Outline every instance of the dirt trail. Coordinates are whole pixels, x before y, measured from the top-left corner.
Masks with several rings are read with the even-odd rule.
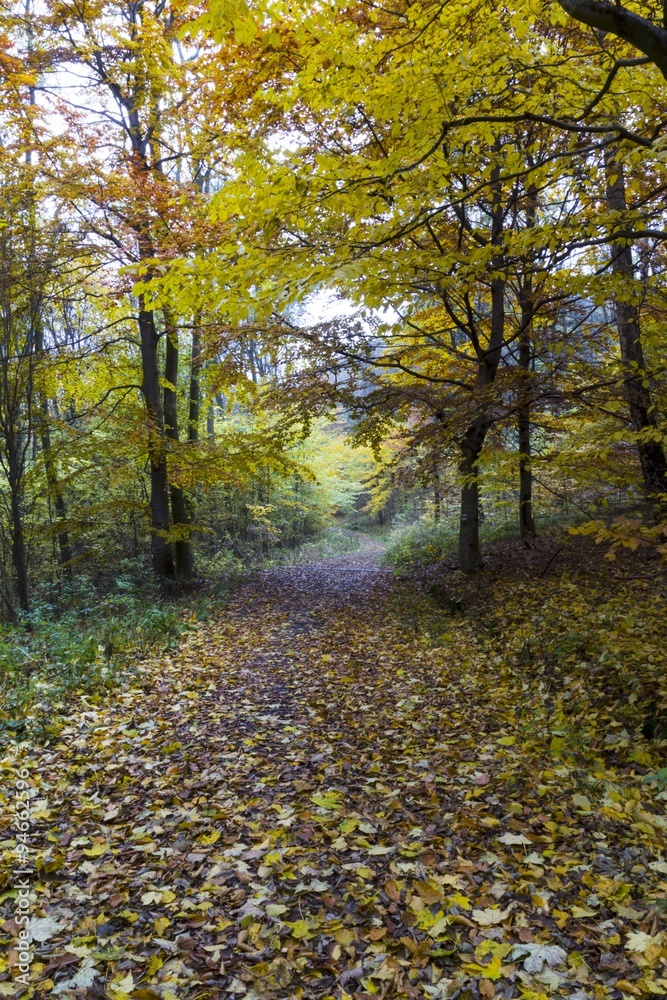
[[[632,899],[634,882],[651,872],[630,826],[571,802],[581,780],[516,740],[527,732],[518,715],[517,681],[468,648],[455,622],[440,640],[415,632],[402,594],[369,547],[348,557],[273,571],[243,590],[219,619],[191,634],[176,655],[144,664],[135,685],[96,705],[89,701],[48,749],[21,749],[37,794],[32,805],[31,845],[40,851],[32,882],[35,943],[30,989],[48,995],[171,1000],[175,998],[260,997],[480,997],[623,996],[623,977],[639,975],[621,936],[628,928],[651,939],[659,932],[653,915]],[[12,995],[15,972],[0,969],[0,996]],[[19,929],[10,919],[3,929],[9,944]],[[6,776],[14,782],[16,759],[5,758]],[[3,820],[10,837],[12,816],[7,810]]]

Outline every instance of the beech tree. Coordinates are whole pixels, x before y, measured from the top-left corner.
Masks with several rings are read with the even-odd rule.
[[[251,266],[270,306],[287,298],[297,301],[323,281],[340,289],[369,318],[374,310],[393,311],[398,318],[355,354],[390,374],[388,388],[378,391],[378,400],[408,398],[444,428],[442,447],[457,446],[461,479],[460,564],[467,571],[479,568],[479,462],[489,429],[508,409],[497,373],[510,359],[516,339],[524,337],[519,364],[529,365],[528,333],[534,315],[561,293],[531,287],[534,261],[546,252],[554,276],[573,235],[563,172],[580,149],[561,131],[545,142],[538,131],[550,127],[518,113],[528,99],[539,107],[546,78],[527,76],[524,67],[537,57],[531,40],[508,59],[502,45],[502,28],[526,40],[528,27],[498,4],[472,15],[467,4],[448,4],[440,21],[430,19],[429,10],[413,11],[407,21],[386,11],[352,18],[345,12],[325,29],[309,12],[285,30],[287,48],[298,37],[300,70],[277,88],[285,116],[267,129],[267,139],[284,132],[303,141],[294,151],[274,145],[256,146],[241,162],[239,181],[228,183],[215,200],[218,213],[237,222],[238,239],[244,243],[243,273]],[[545,195],[560,206],[561,228],[544,215],[519,222],[516,205]],[[529,469],[526,379],[521,410],[522,490],[527,491]],[[509,302],[519,294],[524,318],[508,326]],[[525,514],[524,531],[530,531],[529,499],[525,494],[519,505]],[[509,283],[523,259],[524,282]],[[449,325],[455,332],[454,342],[445,348]],[[488,79],[488,89],[480,93],[479,78]],[[264,89],[258,95],[259,108],[267,102]]]
[[[64,70],[84,71],[98,105],[91,108],[85,90],[59,104],[80,144],[91,156],[97,142],[109,143],[109,157],[90,170],[90,162],[79,161],[74,177],[68,178],[70,196],[78,211],[85,211],[87,227],[110,257],[125,266],[135,264],[153,266],[170,248],[169,230],[174,220],[170,205],[178,195],[178,179],[169,175],[182,154],[175,147],[179,110],[188,101],[191,90],[200,86],[193,72],[186,73],[176,54],[179,31],[186,22],[183,10],[160,1],[151,5],[140,0],[121,9],[112,4],[91,10],[74,4],[56,3],[41,20],[44,59]],[[136,316],[141,356],[141,392],[144,400],[151,484],[150,498],[153,569],[160,577],[189,576],[193,570],[186,507],[180,486],[169,483],[168,440],[179,440],[171,388],[178,380],[178,355],[173,327],[169,332],[139,293]],[[165,340],[167,371],[160,372],[160,343]],[[171,520],[176,532],[176,562],[172,548]]]
[[[645,54],[648,59],[656,65],[663,75],[667,78],[667,6],[663,0],[641,3],[642,15],[619,2],[610,2],[610,0],[557,0],[563,10],[578,21],[601,32],[608,32],[617,36]]]

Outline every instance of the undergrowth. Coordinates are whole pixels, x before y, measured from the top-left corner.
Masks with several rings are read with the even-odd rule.
[[[0,740],[27,735],[43,736],[57,730],[58,715],[67,710],[68,700],[75,694],[95,698],[104,690],[120,683],[137,662],[154,651],[163,652],[175,647],[182,635],[221,595],[212,592],[178,600],[163,598],[150,579],[128,576],[115,579],[112,593],[98,591],[88,580],[80,579],[70,586],[44,592],[17,624],[0,626]]]
[[[327,531],[319,539],[250,564],[227,555],[200,561],[198,568],[202,578],[193,589],[165,598],[144,567],[129,565],[126,574],[94,584],[82,577],[69,586],[47,587],[19,623],[0,625],[0,741],[25,735],[46,736],[57,731],[59,714],[66,712],[69,697],[77,693],[95,700],[103,690],[124,682],[136,663],[152,653],[162,653],[176,647],[184,632],[219,611],[235,588],[252,573],[276,566],[327,559],[358,550],[365,538],[360,533],[337,527]]]
[[[428,519],[423,519],[397,527],[389,533],[384,560],[400,573],[404,570],[411,571],[418,567],[428,566],[441,561],[457,563],[458,535],[458,519],[452,516],[438,522]],[[539,517],[537,521],[538,540],[547,535],[555,537],[562,536],[567,537],[567,529],[582,524],[592,517],[583,509],[568,512],[567,518],[562,512]],[[480,524],[480,543],[483,551],[503,541],[516,539],[516,526],[511,522],[487,519]]]
[[[344,527],[334,527],[329,529],[319,538],[309,541],[292,550],[284,550],[277,555],[272,562],[277,565],[287,565],[298,564],[335,558],[339,556],[358,551],[369,539],[368,535],[360,531],[351,530]]]
[[[664,651],[667,646],[664,585],[646,565],[605,561],[604,550],[561,529],[558,535],[539,536],[529,551],[516,539],[486,537],[487,569],[467,578],[457,571],[454,550],[455,537],[447,526],[419,523],[394,535],[384,556],[405,583],[399,600],[406,631],[426,635],[433,646],[469,649],[472,663],[486,663],[501,685],[511,680],[517,691],[517,711],[522,712],[526,734],[548,731],[545,754],[581,765],[587,772],[595,771],[596,760],[646,770],[649,775],[667,764],[667,680],[664,673]],[[493,729],[493,705],[482,707]]]

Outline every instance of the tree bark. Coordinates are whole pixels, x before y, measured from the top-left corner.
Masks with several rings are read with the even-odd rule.
[[[533,509],[533,482],[531,462],[531,433],[530,402],[527,395],[529,388],[523,383],[520,388],[522,397],[518,410],[519,478],[519,513],[520,537],[525,540],[535,535],[536,531]],[[529,377],[529,368],[531,356],[530,342],[525,346],[524,341],[529,339],[529,334],[527,338],[522,336],[519,348],[519,363],[522,377],[524,373]]]
[[[30,337],[17,349],[14,345],[13,330],[6,330],[9,324],[5,324],[3,341],[0,345],[0,417],[0,471],[4,474],[9,492],[7,505],[9,517],[9,529],[11,544],[11,556],[17,599],[22,611],[30,611],[30,600],[24,516],[24,489],[27,458],[33,438],[31,418],[33,411],[33,378],[36,355]],[[12,314],[6,305],[11,301],[8,288],[2,288],[0,283],[1,296],[5,314]],[[6,258],[6,246],[2,246],[1,256],[5,265]],[[14,351],[14,364],[9,361]],[[12,607],[9,614],[15,615]]]
[[[188,579],[192,577],[194,567],[191,543],[189,539],[189,521],[186,498],[183,489],[172,482],[169,487],[170,491],[171,509],[174,539],[175,566],[176,576],[181,579]],[[177,332],[167,320],[165,327],[166,346],[165,367],[164,404],[165,433],[167,438],[177,443],[179,439],[177,403],[177,390],[179,354]]]
[[[459,468],[463,481],[461,496],[458,552],[460,569],[466,573],[474,572],[483,566],[479,537],[479,485],[477,463],[480,456],[487,428],[479,426],[478,434],[470,433],[468,445],[462,447],[463,456]]]
[[[641,326],[639,310],[636,304],[615,299],[614,308],[624,374],[623,387],[633,429],[638,435],[637,447],[645,490],[655,519],[659,523],[667,517],[667,464],[663,448],[659,439],[654,406],[647,382],[641,335]],[[627,204],[623,169],[612,149],[607,149],[605,156],[608,208],[615,213],[627,211]],[[627,286],[636,279],[632,249],[629,245],[614,243],[612,247],[612,270]]]
[[[557,0],[564,11],[580,22],[601,31],[611,33],[628,42],[641,51],[659,68],[663,75],[667,78],[667,31],[664,24],[665,18],[663,5],[663,27],[623,7],[620,3],[607,0]]]
[[[530,369],[532,357],[532,323],[534,310],[533,291],[533,278],[529,261],[527,261],[521,292],[521,326],[519,338],[519,401],[517,418],[518,422],[519,466],[519,515],[520,537],[525,540],[535,535],[536,531],[533,510],[533,481],[531,461],[531,402]],[[529,229],[534,227],[537,206],[535,189],[531,187],[528,192],[528,199],[526,215],[526,225]]]
[[[44,398],[41,403],[42,415],[42,421],[40,433],[46,479],[49,493],[53,500],[56,518],[56,533],[58,541],[58,563],[60,571],[66,580],[72,581],[72,554],[68,531],[65,526],[67,521],[67,509],[63,494],[59,484],[55,462],[52,451],[50,430],[48,424],[48,401]]]
[[[45,473],[49,494],[53,501],[56,518],[56,534],[58,542],[58,566],[63,577],[68,581],[72,581],[72,554],[69,536],[66,526],[67,516],[67,508],[58,478],[56,464],[53,454],[49,424],[49,406],[47,397],[38,391],[37,400],[40,413],[39,418],[39,435],[43,456]],[[44,352],[44,334],[41,316],[35,322],[35,355],[41,359]]]
[[[491,324],[487,349],[476,346],[478,360],[475,392],[478,414],[471,422],[460,440],[461,458],[459,469],[463,480],[459,534],[459,566],[464,573],[471,573],[483,567],[479,538],[479,477],[478,463],[488,430],[492,423],[491,410],[490,388],[495,379],[500,361],[505,332],[505,292],[506,280],[502,277],[495,277],[490,281],[491,301]],[[500,168],[495,166],[492,176],[491,244],[500,248],[502,240],[503,218],[502,193],[499,180]],[[490,266],[493,272],[498,273],[502,266],[502,257],[499,250],[491,261]],[[494,150],[498,155],[502,148],[498,140],[494,145]]]
[[[152,565],[155,573],[161,578],[172,577],[174,573],[173,553],[168,538],[170,527],[167,458],[165,443],[165,429],[158,366],[158,336],[152,311],[146,309],[142,307],[139,312],[139,326],[141,345],[142,371],[142,392],[145,401],[148,429],[148,448],[150,468],[151,493],[150,497]]]
[[[27,555],[25,537],[21,486],[15,483],[10,483],[11,497],[11,512],[12,558],[15,576],[17,596],[20,608],[27,613],[30,609],[29,588],[27,566]]]
[[[199,437],[199,427],[201,400],[200,374],[202,357],[201,333],[196,325],[192,333],[191,359],[189,399],[188,440],[197,441]]]

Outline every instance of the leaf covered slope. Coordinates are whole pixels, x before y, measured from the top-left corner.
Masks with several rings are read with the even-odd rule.
[[[362,554],[329,563],[277,571],[238,597],[231,613],[187,637],[179,654],[143,664],[133,687],[104,702],[83,704],[49,747],[8,749],[4,761],[4,849],[12,855],[14,774],[27,761],[34,790],[32,844],[38,848],[34,931],[36,956],[26,994],[172,1000],[187,997],[529,997],[622,997],[666,995],[667,940],[660,917],[667,887],[666,834],[654,752],[628,735],[637,696],[622,704],[614,660],[631,648],[658,671],[660,635],[628,619],[627,598],[602,600],[571,583],[539,581],[508,620],[494,596],[486,623],[432,613]],[[575,619],[597,613],[598,648],[587,650]],[[2,960],[2,997],[19,991]],[[8,918],[2,933],[10,946],[18,927]]]

